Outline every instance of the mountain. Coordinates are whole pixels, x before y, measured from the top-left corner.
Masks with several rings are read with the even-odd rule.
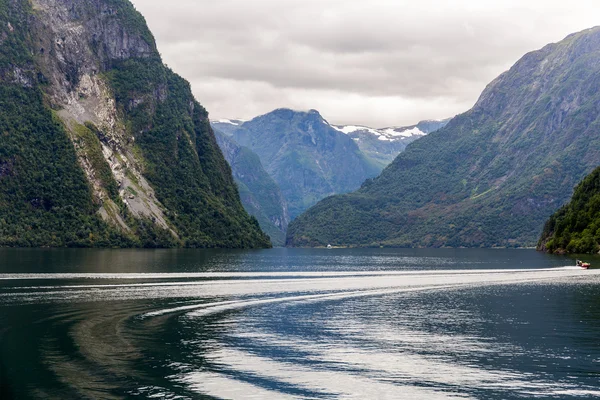
[[[367,182],[355,193],[327,198],[298,218],[289,226],[287,244],[294,246],[321,245],[329,244],[363,246],[469,246],[503,247],[535,246],[545,220],[570,198],[573,186],[600,163],[600,28],[594,28],[567,37],[562,41],[526,55],[489,85],[471,110],[452,119],[447,126],[410,144],[378,178]]]
[[[211,124],[215,129],[228,136],[232,136],[234,131],[238,129],[246,121],[235,119],[219,119],[221,120],[211,121]]]
[[[600,168],[597,168],[576,187],[571,201],[550,217],[546,224],[538,245],[538,250],[561,254],[568,253],[589,253],[596,254],[600,249]]]
[[[212,123],[219,130],[232,126],[236,129],[229,128],[229,134],[239,144],[250,149],[258,155],[264,167],[279,186],[288,205],[290,219],[294,218],[321,199],[336,193],[345,193],[359,188],[365,179],[374,177],[381,171],[381,167],[362,153],[353,139],[335,129],[315,110],[303,112],[286,109],[279,109],[246,122],[233,121]]]
[[[248,213],[256,217],[263,231],[269,235],[274,246],[283,246],[285,242],[285,234],[290,220],[285,200],[278,186],[264,168],[258,156],[248,148],[239,145],[231,138],[225,134],[215,129],[214,132],[218,143],[227,161],[231,166],[234,179],[238,187],[242,203]]]
[[[165,66],[162,62],[153,37],[144,20],[128,0],[0,0],[0,201],[0,246],[34,246],[263,247],[271,245],[257,223],[243,209],[230,169],[218,147],[205,110],[193,97],[188,83]]]
[[[284,211],[285,199],[282,204],[277,198],[280,189],[270,189],[274,196],[266,196],[268,192],[263,189],[267,187],[272,187],[258,165],[261,160],[256,160],[248,153],[254,153],[250,149],[239,145],[233,138],[238,130],[244,130],[244,120],[234,119],[219,119],[211,122],[222,150],[231,167],[242,196],[242,202],[247,211],[258,219],[262,229],[269,234],[275,245],[283,245],[285,241],[285,233],[289,219],[286,205]],[[331,125],[325,120],[321,118],[320,124],[329,126],[353,139],[363,154],[376,166],[381,170],[390,163],[411,142],[446,125],[449,120],[435,121],[423,121],[414,126],[376,129],[360,126]],[[247,179],[252,179],[255,184],[260,181],[264,183],[255,186],[262,193],[255,193],[248,185]],[[274,211],[270,216],[263,215],[262,210],[266,208]],[[296,214],[304,210],[304,205]],[[242,156],[244,161],[235,158]],[[287,192],[295,195],[291,189]],[[252,135],[246,131],[244,135]],[[244,168],[251,168],[246,172]]]
[[[393,127],[378,129],[371,128],[363,126],[345,125],[331,125],[336,129],[346,134],[355,140],[362,152],[380,165],[382,169],[391,163],[396,157],[400,153],[405,150],[406,146],[414,141],[447,125],[450,119],[436,120],[422,121],[415,125],[404,127]]]

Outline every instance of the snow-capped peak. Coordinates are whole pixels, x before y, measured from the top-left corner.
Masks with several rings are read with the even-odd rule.
[[[416,127],[393,127],[380,129],[376,129],[357,125],[330,125],[335,129],[343,133],[350,135],[355,135],[359,133],[365,134],[368,133],[375,136],[382,141],[394,141],[409,138],[425,136],[427,134]]]
[[[378,130],[371,128],[363,126],[357,126],[351,125],[345,126],[335,125],[331,125],[333,128],[341,132],[346,134],[350,134],[359,131],[366,131],[373,134],[379,137],[382,133]]]
[[[427,135],[417,127],[413,127],[411,128],[387,128],[382,130],[386,136],[397,137],[406,137],[423,136]]]

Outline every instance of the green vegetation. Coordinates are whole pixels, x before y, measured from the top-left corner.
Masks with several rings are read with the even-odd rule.
[[[43,98],[39,89],[29,89],[11,85],[0,85],[0,130],[2,138],[0,142],[0,246],[36,247],[173,247],[179,245],[173,236],[150,221],[134,219],[118,196],[118,189],[107,164],[100,153],[98,140],[91,130],[82,125],[77,128],[80,140],[86,141],[86,153],[95,171],[102,173],[99,177],[117,208],[113,210],[106,202],[107,211],[117,213],[132,228],[132,232],[124,232],[102,221],[97,212],[100,205],[93,200],[91,190],[84,174],[78,163],[74,148],[62,125],[43,104]]]
[[[553,253],[585,253],[596,254],[600,249],[600,168],[597,168],[576,187],[572,200],[549,218],[538,245],[538,249]]]
[[[143,59],[99,59],[105,53],[98,52],[98,63],[104,70],[101,76],[111,84],[119,106],[120,118],[131,136],[132,151],[143,165],[174,234],[147,218],[134,217],[119,195],[119,188],[102,153],[103,133],[92,123],[69,125],[71,137],[67,134],[64,122],[48,107],[52,93],[48,80],[37,68],[47,70],[33,57],[36,31],[29,23],[45,17],[44,11],[33,12],[29,2],[0,0],[0,246],[105,247],[265,247],[271,245],[256,221],[243,210],[230,170],[218,149],[208,122],[207,113],[193,98],[188,83],[163,66],[143,17],[125,0],[103,0],[103,4],[77,3],[78,18],[94,17],[104,3],[110,7],[102,16],[108,23],[106,29],[122,28],[132,38],[137,35],[149,44],[154,54]],[[94,194],[77,157],[77,151],[82,158],[99,193]],[[104,36],[90,33],[90,43],[79,44],[97,50]],[[115,223],[105,223],[98,210],[108,215]],[[80,77],[68,75],[69,82],[77,82]],[[134,196],[139,188],[128,187]]]
[[[99,132],[97,128],[94,124],[89,122],[84,125],[78,125],[73,129],[76,135],[75,139],[79,147],[83,149],[85,156],[93,170],[96,174],[95,178],[99,180],[102,186],[107,192],[108,196],[114,201],[120,201],[118,186],[112,174],[110,167],[103,156],[101,143],[98,137]]]
[[[97,205],[93,202],[90,189],[83,172],[79,166],[74,148],[61,124],[56,120],[44,103],[43,94],[36,85],[40,77],[35,72],[29,44],[31,40],[27,22],[31,11],[28,2],[12,2],[1,0],[0,5],[0,206],[0,246],[47,246],[94,247],[135,246],[136,242],[107,226],[96,213]]]
[[[571,36],[560,43],[527,55],[512,68],[489,85],[473,109],[455,118],[445,127],[409,145],[379,177],[368,181],[355,193],[329,198],[316,205],[289,225],[287,243],[293,246],[333,245],[415,247],[535,247],[544,222],[559,206],[567,201],[575,184],[600,163],[600,115],[597,110],[600,98],[600,27]],[[546,63],[553,68],[541,68],[540,63]]]
[[[0,84],[0,184],[0,246],[46,246],[95,247],[136,246],[135,242],[128,237],[112,229],[102,221],[96,212],[97,206],[92,200],[91,191],[77,160],[73,146],[61,125],[44,106],[41,92],[37,89]]]
[[[255,218],[250,218],[241,205],[238,192],[231,176],[231,171],[219,150],[208,120],[208,115],[204,108],[194,100],[188,83],[163,65],[158,59],[130,59],[114,65],[106,75],[113,89],[121,112],[131,135],[136,138],[136,145],[144,160],[146,169],[144,174],[155,189],[158,200],[168,209],[167,215],[177,230],[185,247],[263,247],[269,245],[268,237],[262,233]]]
[[[6,75],[11,67],[25,67],[28,63],[32,62],[32,57],[29,49],[30,39],[27,29],[27,20],[31,11],[29,2],[12,2],[8,0],[0,0],[0,69],[2,75]]]

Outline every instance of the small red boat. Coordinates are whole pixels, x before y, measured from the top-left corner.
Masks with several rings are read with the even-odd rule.
[[[584,269],[589,269],[591,266],[591,264],[586,262],[583,262],[579,260],[576,260],[576,265]]]

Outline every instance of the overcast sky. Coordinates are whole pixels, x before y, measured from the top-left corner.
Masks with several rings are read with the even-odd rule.
[[[316,109],[332,124],[360,124],[376,127],[413,124],[423,119],[441,119],[469,110],[488,83],[528,52],[560,40],[570,33],[600,25],[600,5],[596,0],[258,0],[133,0],[136,8],[146,17],[165,62],[191,83],[195,96],[208,110],[212,119],[229,118],[248,119],[281,107],[303,110]]]

